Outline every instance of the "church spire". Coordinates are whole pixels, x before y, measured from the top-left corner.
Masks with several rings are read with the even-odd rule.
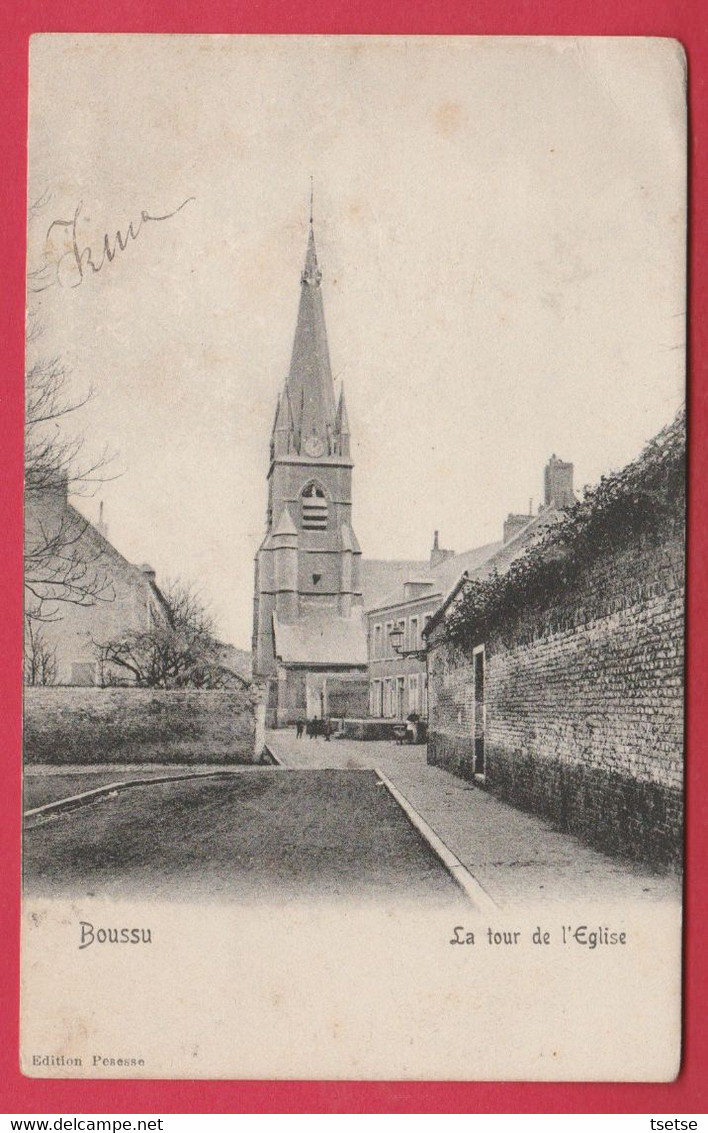
[[[335,429],[335,403],[321,289],[322,274],[318,265],[312,216],[312,196],[310,206],[310,222],[304,268],[301,277],[300,300],[291,362],[286,387],[292,418],[292,448],[298,454],[314,459],[333,454],[333,440]]]
[[[314,229],[311,225],[309,232],[308,242],[304,269],[302,273],[301,280],[302,285],[316,288],[320,287],[322,274],[318,266],[315,243],[314,233]]]

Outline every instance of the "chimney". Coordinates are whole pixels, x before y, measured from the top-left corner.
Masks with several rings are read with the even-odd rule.
[[[143,563],[140,568],[141,572],[148,577],[149,582],[154,582],[156,577],[156,572],[149,563]]]
[[[573,476],[574,468],[573,464],[561,460],[553,453],[544,471],[544,506],[560,509],[572,507],[576,501],[573,486]]]
[[[96,526],[99,533],[106,539],[108,539],[108,527],[104,520],[104,504],[101,500],[99,507],[99,518]]]
[[[447,549],[441,548],[439,544],[439,531],[435,529],[434,536],[433,545],[430,556],[430,567],[431,569],[455,555],[455,551]]]

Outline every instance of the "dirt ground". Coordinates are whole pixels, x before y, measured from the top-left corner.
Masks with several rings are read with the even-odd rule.
[[[220,776],[137,786],[53,817],[28,820],[24,835],[25,886],[30,894],[190,900],[284,901],[301,900],[413,901],[434,904],[462,903],[465,899],[438,858],[373,771],[332,770],[286,771],[264,768]]]

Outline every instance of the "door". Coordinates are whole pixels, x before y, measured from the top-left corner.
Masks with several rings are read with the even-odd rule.
[[[484,647],[480,646],[473,652],[474,674],[474,773],[478,775],[485,775],[485,729],[486,721],[485,698],[485,658]]]
[[[397,699],[396,708],[396,715],[397,719],[401,720],[404,718],[405,710],[405,677],[398,677],[396,684]]]

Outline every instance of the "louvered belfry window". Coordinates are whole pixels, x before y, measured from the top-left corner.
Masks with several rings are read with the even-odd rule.
[[[303,528],[310,530],[326,530],[328,520],[328,506],[324,490],[315,484],[306,486],[302,494],[302,514]]]

